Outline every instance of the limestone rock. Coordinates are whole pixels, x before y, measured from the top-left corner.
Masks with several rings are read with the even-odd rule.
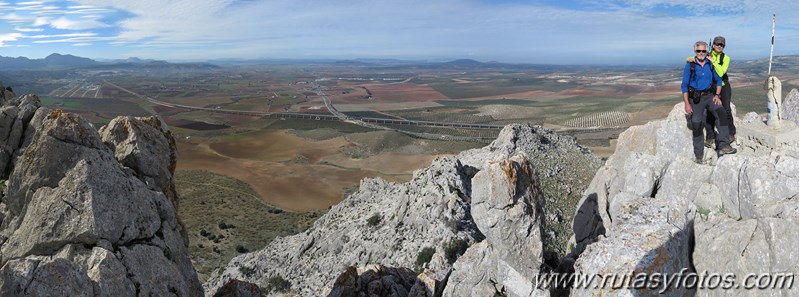
[[[16,97],[16,95],[10,86],[4,86],[1,80],[0,82],[0,105],[5,105],[6,102]]]
[[[416,283],[411,288],[408,294],[409,296],[426,297],[440,297],[443,293],[451,271],[443,272],[437,272],[430,270],[426,270],[417,276]]]
[[[472,215],[479,229],[486,237],[479,247],[470,247],[467,251],[468,257],[464,256],[457,261],[444,296],[464,296],[475,293],[472,288],[487,292],[493,290],[512,296],[529,296],[533,291],[533,279],[539,272],[543,259],[542,225],[543,196],[539,186],[536,171],[524,156],[518,155],[510,158],[489,162],[472,180]]]
[[[692,232],[690,226],[675,226],[670,223],[668,216],[672,201],[638,196],[623,192],[615,197],[611,212],[614,220],[610,226],[607,237],[602,236],[595,242],[589,245],[575,262],[575,272],[584,275],[635,275],[640,273],[655,274],[673,274],[690,269],[690,252],[688,248]],[[596,294],[614,296],[638,296],[647,295],[652,288],[633,289],[625,288],[621,292],[617,288],[579,287],[572,290],[572,296],[596,296]],[[669,289],[657,287],[657,291],[663,289],[666,296],[685,296],[691,292],[683,288]]]
[[[40,107],[34,114],[21,108],[29,117],[29,125],[22,134],[23,141],[15,154],[15,164],[10,176],[7,196],[3,198],[0,209],[6,209],[0,233],[6,239],[0,248],[3,257],[0,269],[0,292],[22,292],[35,296],[112,296],[159,295],[200,296],[204,292],[188,257],[187,248],[180,234],[179,222],[173,206],[160,189],[153,190],[119,163],[93,126],[79,116],[57,110],[52,112]],[[155,148],[151,152],[167,152],[162,135],[138,137],[130,146]]]
[[[781,106],[782,116],[782,120],[791,121],[799,126],[799,91],[796,89],[792,89],[788,95],[784,99]]]
[[[631,128],[620,137],[619,149],[598,172],[582,199],[573,222],[576,250],[575,272],[584,275],[633,275],[643,272],[649,275],[655,272],[674,276],[681,272],[692,273],[691,262],[698,273],[735,273],[741,286],[742,278],[750,273],[799,274],[799,260],[793,247],[795,238],[786,235],[799,233],[799,179],[799,149],[796,144],[765,150],[752,139],[739,138],[737,145],[744,149],[737,154],[712,158],[708,164],[694,164],[692,158],[690,131],[680,103],[676,105],[666,119]],[[665,296],[682,296],[695,293],[700,296],[794,296],[798,292],[785,289],[751,290],[683,286],[663,288]],[[611,288],[573,288],[571,296],[647,296],[657,294],[651,288],[628,285]],[[740,127],[764,125],[762,119],[754,113],[735,123]],[[640,132],[656,130],[655,137],[626,137]],[[715,153],[706,149],[706,155]]]
[[[499,137],[487,147],[463,152],[455,157],[445,157],[435,160],[428,168],[417,170],[410,182],[401,184],[390,183],[379,179],[366,179],[361,182],[360,189],[332,208],[306,232],[292,236],[276,239],[262,250],[235,257],[227,266],[215,271],[204,285],[207,296],[233,278],[265,286],[269,279],[281,278],[291,283],[290,294],[302,296],[320,296],[323,287],[332,287],[338,275],[349,267],[363,267],[374,264],[428,271],[433,275],[419,277],[409,292],[437,296],[436,292],[466,288],[480,282],[471,275],[489,275],[504,283],[503,288],[509,292],[531,291],[530,277],[538,272],[545,243],[563,239],[562,245],[555,245],[565,250],[565,240],[571,235],[568,226],[549,230],[558,232],[543,242],[545,222],[550,217],[554,226],[567,225],[576,201],[601,161],[576,143],[573,138],[559,135],[540,127],[525,125],[510,125],[501,132]],[[511,175],[506,175],[496,161],[526,155],[528,160],[516,159],[505,165]],[[448,280],[456,277],[452,267],[461,267],[454,289]],[[540,206],[551,201],[553,210],[549,216]],[[512,209],[502,209],[502,203],[513,203]],[[512,215],[512,221],[504,223],[503,215]],[[515,233],[510,239],[503,236],[505,231]],[[491,240],[490,250],[478,253],[483,245],[487,249]],[[566,217],[565,222],[554,223],[560,217]],[[485,257],[466,256],[476,253]],[[478,220],[484,226],[478,229]]]
[[[15,151],[19,150],[23,140],[23,135],[36,111],[42,104],[36,95],[30,94],[20,98],[10,99],[5,101],[4,105],[0,106],[0,178],[8,179],[10,163],[14,156]]]
[[[535,288],[533,281],[535,276],[523,275],[509,263],[502,259],[501,254],[486,240],[470,247],[466,252],[453,266],[453,272],[448,281],[442,296],[549,296],[549,291]]]
[[[560,135],[542,127],[536,126],[512,124],[505,127],[491,144],[483,148],[466,151],[459,154],[458,158],[468,168],[480,169],[489,161],[493,161],[502,156],[511,156],[522,154],[529,157],[529,162],[536,168],[540,181],[541,190],[543,194],[546,206],[543,210],[545,234],[553,235],[546,243],[546,249],[555,251],[561,254],[569,253],[568,241],[572,234],[571,222],[574,214],[575,205],[580,201],[582,192],[588,187],[590,181],[602,165],[602,161],[587,149],[579,146],[573,137]]]
[[[364,267],[370,264],[380,264],[394,267],[425,268],[437,271],[448,271],[452,265],[445,255],[445,246],[452,242],[463,242],[469,245],[482,238],[470,216],[468,200],[471,192],[470,180],[459,161],[451,156],[435,160],[429,168],[417,170],[410,182],[403,184],[389,183],[379,179],[366,179],[361,182],[360,189],[335,206],[306,232],[297,235],[276,239],[263,250],[241,255],[233,259],[228,266],[214,272],[204,286],[208,295],[230,279],[237,279],[254,283],[264,288],[268,279],[278,277],[290,281],[292,292],[302,296],[318,296],[323,288],[332,284],[337,276],[349,266]],[[420,254],[429,253],[427,263],[419,263]],[[377,224],[369,224],[368,219],[375,216],[379,219]]]
[[[387,267],[379,265],[371,265],[364,268],[349,267],[346,271],[337,277],[330,292],[324,295],[330,297],[367,296],[400,296],[417,297],[426,295],[409,295],[409,292],[417,281],[416,274],[411,270],[407,268],[403,268]]]
[[[226,284],[219,289],[213,296],[216,297],[259,297],[263,296],[262,292],[258,286],[254,284],[237,280],[231,280]]]
[[[169,199],[177,210],[177,196],[172,178],[177,163],[177,149],[174,138],[165,123],[157,116],[143,118],[127,117],[119,117],[111,121],[108,125],[101,128],[99,132],[104,143],[110,147],[121,164],[134,170],[140,179],[155,189],[162,191]],[[139,141],[145,138],[152,141]]]

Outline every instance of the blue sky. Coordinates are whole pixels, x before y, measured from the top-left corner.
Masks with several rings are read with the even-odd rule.
[[[468,58],[485,61],[561,64],[664,64],[680,61],[692,53],[693,42],[723,35],[728,39],[727,53],[735,59],[766,58],[769,53],[772,13],[777,12],[777,39],[775,55],[799,54],[799,18],[791,17],[790,13],[799,11],[799,1],[734,1],[587,0],[583,1],[455,0],[130,0],[17,1],[0,0],[0,56],[40,58],[54,52],[103,59],[134,57],[173,60],[199,60],[225,58],[332,58],[336,59],[359,58],[435,59]]]

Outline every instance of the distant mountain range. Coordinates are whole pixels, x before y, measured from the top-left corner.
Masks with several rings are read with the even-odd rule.
[[[103,69],[129,68],[180,69],[207,69],[218,68],[218,66],[206,63],[170,63],[166,61],[147,59],[141,59],[134,57],[103,62],[96,61],[92,59],[70,55],[65,55],[54,53],[42,59],[31,59],[24,57],[6,57],[0,56],[0,71],[39,70],[55,70],[76,69],[81,68],[102,70]]]
[[[471,59],[429,60],[409,60],[387,59],[279,59],[227,59],[209,60],[205,62],[195,62],[177,63],[151,59],[143,59],[132,57],[125,59],[106,60],[98,61],[88,58],[54,53],[42,59],[31,59],[24,57],[6,57],[0,56],[0,71],[85,69],[108,70],[120,69],[141,70],[209,70],[225,66],[266,65],[324,65],[362,67],[375,67],[387,69],[409,67],[424,69],[447,69],[456,70],[479,69],[520,69],[576,71],[598,68],[609,69],[635,67],[630,65],[611,66],[526,64],[522,63],[482,62]],[[799,68],[799,55],[774,57],[774,66],[783,69],[794,69]],[[738,61],[736,68],[761,71],[767,67],[768,59]],[[672,67],[672,65],[634,66],[647,68]]]

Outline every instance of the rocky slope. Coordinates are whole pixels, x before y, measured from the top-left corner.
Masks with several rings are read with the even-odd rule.
[[[302,296],[318,296],[324,292],[343,297],[355,292],[394,292],[400,296],[413,292],[415,296],[489,294],[527,295],[533,290],[531,281],[541,268],[549,245],[565,250],[565,241],[571,234],[567,228],[579,195],[602,162],[572,140],[536,126],[510,125],[503,130],[497,140],[485,148],[466,151],[457,156],[437,159],[427,168],[415,171],[412,181],[402,184],[389,183],[379,179],[367,179],[361,182],[359,190],[334,207],[308,230],[298,235],[276,239],[263,250],[235,257],[228,266],[216,271],[205,285],[207,297],[231,279],[250,281],[263,288],[274,288],[273,284],[282,283],[292,292]],[[407,280],[408,271],[423,272],[418,278]],[[386,265],[376,268],[363,268],[371,264]]]
[[[166,296],[202,296],[202,289],[187,254],[186,244],[174,206],[177,202],[171,182],[176,152],[171,134],[158,118],[117,118],[99,132],[89,123],[77,115],[43,108],[35,95],[13,98],[4,92],[0,103],[0,143],[4,149],[0,153],[0,178],[8,180],[0,205],[0,254],[0,296],[134,296],[143,295]]]
[[[793,290],[770,289],[766,290],[746,290],[744,280],[748,273],[799,274],[796,235],[799,230],[799,142],[775,147],[764,146],[758,139],[744,136],[740,131],[759,126],[765,127],[763,120],[753,112],[735,122],[738,127],[738,154],[716,157],[714,150],[706,149],[707,164],[694,164],[687,121],[680,102],[665,119],[630,128],[620,136],[616,152],[598,172],[585,194],[574,220],[576,253],[582,252],[575,264],[575,272],[587,275],[635,275],[639,273],[675,275],[695,273],[699,276],[715,273],[734,274],[736,287],[725,289],[711,278],[699,278],[700,286],[671,286],[659,285],[631,286],[574,288],[572,296],[649,296],[661,293],[666,296],[798,296],[795,284]]]

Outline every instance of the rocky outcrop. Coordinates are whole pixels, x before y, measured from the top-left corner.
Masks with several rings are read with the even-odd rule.
[[[407,268],[400,268],[388,267],[377,265],[371,265],[365,268],[348,267],[346,271],[337,277],[334,282],[332,290],[323,294],[324,296],[333,297],[362,296],[409,296],[417,297],[426,295],[414,292],[413,296],[408,294],[412,289],[417,281],[415,272]]]
[[[3,100],[4,104],[0,105],[0,178],[7,180],[11,169],[11,162],[14,157],[14,152],[19,150],[23,140],[23,132],[28,129],[28,125],[37,109],[41,106],[40,99],[35,95],[31,94],[18,98],[14,97]]]
[[[782,115],[782,119],[790,121],[794,123],[799,127],[799,91],[796,89],[792,89],[788,95],[784,99],[781,106]]]
[[[359,190],[334,207],[305,233],[276,239],[263,250],[238,256],[226,267],[213,273],[205,286],[208,295],[229,279],[241,279],[264,286],[269,279],[280,278],[290,282],[292,290],[303,296],[315,296],[339,274],[349,266],[363,267],[369,264],[381,264],[395,267],[428,268],[437,271],[450,270],[451,263],[445,256],[444,244],[461,241],[472,244],[483,238],[469,217],[468,193],[471,192],[467,170],[457,159],[450,157],[437,159],[429,168],[417,171],[411,181],[405,184],[392,184],[379,179],[367,179],[362,181]]]
[[[573,137],[558,134],[552,131],[539,126],[519,125],[507,125],[494,142],[484,148],[469,150],[459,154],[458,158],[464,165],[475,168],[483,168],[488,162],[495,161],[501,156],[513,156],[521,153],[528,157],[531,164],[538,173],[540,190],[543,194],[545,207],[543,211],[545,245],[544,249],[556,252],[562,255],[567,253],[572,249],[567,245],[572,233],[571,223],[574,213],[575,205],[580,201],[582,193],[603,163],[599,158],[592,154],[589,150],[578,145]]]
[[[237,280],[231,280],[216,292],[213,297],[259,297],[264,296],[260,289],[257,285]]]
[[[7,192],[0,204],[2,215],[0,275],[0,296],[30,295],[35,296],[112,296],[163,295],[192,296],[202,295],[202,289],[188,256],[186,243],[181,235],[175,209],[162,191],[161,187],[149,185],[147,177],[117,161],[114,151],[104,144],[97,130],[89,123],[77,115],[38,107],[38,97],[26,94],[19,103],[9,102],[19,110],[17,118],[23,120],[21,131],[13,133],[22,137],[14,143],[4,142],[6,146],[14,147]],[[125,145],[152,148],[152,150],[131,152],[143,163],[169,158],[169,134],[141,135]],[[147,126],[150,119],[126,118],[130,126]],[[154,180],[171,180],[171,173],[159,172],[170,176],[149,176]],[[35,113],[28,117],[23,111],[30,105]],[[124,138],[107,129],[109,138]],[[8,134],[8,126],[0,127],[0,134]]]
[[[101,128],[99,132],[104,143],[113,150],[116,158],[120,164],[134,170],[137,176],[154,190],[158,190],[164,193],[177,210],[178,204],[177,193],[172,179],[177,162],[177,149],[174,138],[166,125],[159,117],[137,118],[127,116],[114,119],[107,125]]]
[[[799,292],[784,290],[745,290],[743,279],[750,273],[786,273],[799,274],[799,260],[795,254],[793,234],[799,233],[799,205],[795,199],[799,194],[799,143],[767,150],[753,139],[738,138],[738,154],[718,157],[712,149],[706,149],[706,164],[694,164],[687,121],[681,103],[676,105],[666,119],[631,128],[620,135],[617,150],[596,176],[585,193],[574,219],[576,255],[575,272],[581,275],[617,276],[615,285],[598,286],[605,278],[597,278],[593,284],[572,289],[572,296],[648,296],[652,295],[681,296],[696,294],[703,296],[794,296]],[[656,275],[685,276],[695,273],[700,285],[667,286],[662,282],[633,282],[634,277],[643,273],[648,278]],[[706,276],[714,273],[734,273],[740,287],[729,290],[723,289]],[[736,121],[737,126],[764,125],[757,115],[747,115],[745,119]],[[622,283],[624,275],[628,277],[628,283]]]
[[[16,97],[16,95],[13,90],[9,87],[4,87],[6,88],[2,90],[3,94],[2,95],[3,100],[8,100],[12,99]],[[0,87],[2,87],[1,84]]]
[[[540,270],[547,244],[571,234],[567,230],[562,232],[547,225],[551,220],[555,226],[571,213],[559,213],[556,204],[563,204],[564,209],[573,209],[580,192],[601,162],[573,140],[536,126],[510,125],[501,132],[499,138],[487,147],[437,159],[428,168],[417,170],[410,182],[402,184],[389,183],[379,179],[367,179],[361,182],[360,189],[332,208],[307,231],[297,235],[276,239],[263,250],[235,257],[226,267],[214,272],[205,285],[207,297],[229,280],[238,279],[264,286],[271,280],[284,280],[290,283],[290,292],[302,296],[319,296],[325,287],[335,292],[336,277],[342,274],[346,284],[354,284],[357,273],[346,273],[348,267],[366,267],[371,264],[425,272],[415,278],[428,285],[427,296],[439,296],[439,289],[444,296],[459,296],[472,286],[479,286],[483,291],[519,295],[532,292],[531,278]],[[543,205],[551,202],[554,212],[547,214]],[[486,276],[479,279],[472,275]]]
[[[479,229],[486,237],[484,241],[468,249],[464,255],[456,261],[443,296],[490,296],[498,294],[508,296],[532,296],[534,289],[533,280],[541,268],[543,260],[543,213],[544,201],[536,172],[525,156],[514,156],[508,159],[500,156],[500,160],[490,162],[471,179],[473,185],[471,206],[473,218]],[[539,292],[539,296],[545,293]]]

